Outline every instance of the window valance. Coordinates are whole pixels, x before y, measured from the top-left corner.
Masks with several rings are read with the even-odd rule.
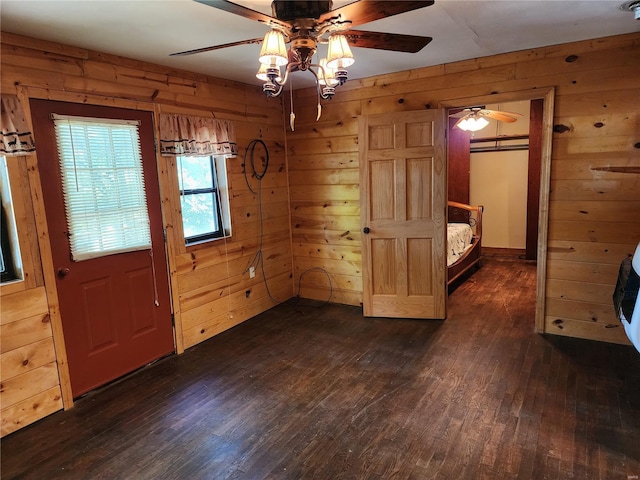
[[[223,155],[228,157],[237,155],[237,147],[233,122],[206,117],[171,114],[160,114],[160,144],[161,154],[165,156],[175,156],[179,155],[198,156]]]
[[[2,144],[0,147],[0,154],[8,156],[26,155],[35,151],[35,141],[28,125],[24,111],[18,97],[14,95],[5,95],[1,95],[0,124],[2,135]]]

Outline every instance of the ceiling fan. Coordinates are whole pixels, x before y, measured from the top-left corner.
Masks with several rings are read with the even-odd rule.
[[[347,79],[346,68],[355,62],[349,46],[413,53],[418,52],[431,41],[432,37],[354,30],[351,27],[432,5],[434,0],[415,1],[357,0],[332,11],[332,0],[273,0],[272,5],[272,16],[267,15],[227,0],[194,0],[200,3],[262,23],[271,29],[264,38],[255,38],[170,54],[174,56],[183,56],[246,44],[263,44],[259,58],[261,65],[256,76],[264,81],[263,90],[268,96],[276,96],[281,93],[289,74],[294,71],[311,71],[315,77],[319,96],[324,99],[331,98],[335,92],[335,87],[344,84]],[[328,44],[328,57],[315,64],[312,59],[317,49],[317,44]],[[291,45],[288,51],[283,47],[287,43]],[[284,66],[284,76],[279,68]]]
[[[490,118],[499,121],[510,123],[516,122],[518,118],[523,116],[518,113],[493,110],[486,109],[482,107],[471,107],[469,108],[465,108],[458,112],[448,115],[452,118],[459,118],[459,119],[454,126],[467,131],[477,131],[487,126],[489,123],[485,118]]]

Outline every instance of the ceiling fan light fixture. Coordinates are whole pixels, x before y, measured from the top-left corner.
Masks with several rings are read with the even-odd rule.
[[[327,66],[335,70],[343,70],[354,64],[355,60],[348,43],[346,36],[339,34],[332,34],[329,38],[327,61]]]
[[[256,77],[260,80],[264,82],[269,81],[269,73],[274,71],[274,68],[277,69],[277,75],[274,80],[279,83],[283,80],[281,76],[279,67],[268,66],[264,64],[260,63],[259,71],[256,73]]]
[[[484,118],[473,115],[469,115],[461,120],[456,126],[461,129],[465,131],[469,131],[473,132],[478,131],[486,127],[490,123]]]
[[[339,82],[335,76],[335,70],[327,66],[327,58],[322,58],[319,63],[320,67],[320,75],[318,75],[318,81],[321,85],[333,87],[339,84]]]
[[[634,13],[634,16],[635,20],[640,20],[640,0],[629,0],[622,4],[619,8],[624,11],[630,11]]]
[[[285,46],[284,35],[280,32],[276,30],[270,30],[265,36],[263,41],[259,58],[260,63],[269,67],[274,65],[279,67],[288,64],[288,55]]]

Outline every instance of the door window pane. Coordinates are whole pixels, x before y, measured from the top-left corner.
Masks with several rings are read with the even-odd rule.
[[[73,261],[78,261],[112,254],[151,248],[150,228],[144,183],[138,127],[137,122],[55,116],[54,118],[70,244]]]

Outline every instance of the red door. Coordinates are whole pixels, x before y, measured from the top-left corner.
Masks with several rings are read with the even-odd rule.
[[[31,103],[34,133],[36,138],[38,161],[54,265],[57,273],[57,288],[73,393],[76,397],[174,351],[174,345],[169,290],[154,143],[152,114],[147,112],[33,99]],[[52,114],[82,117],[129,120],[138,121],[146,198],[150,227],[151,247],[142,250],[119,253],[76,261],[72,260],[70,240],[74,228],[68,226],[57,145]]]

